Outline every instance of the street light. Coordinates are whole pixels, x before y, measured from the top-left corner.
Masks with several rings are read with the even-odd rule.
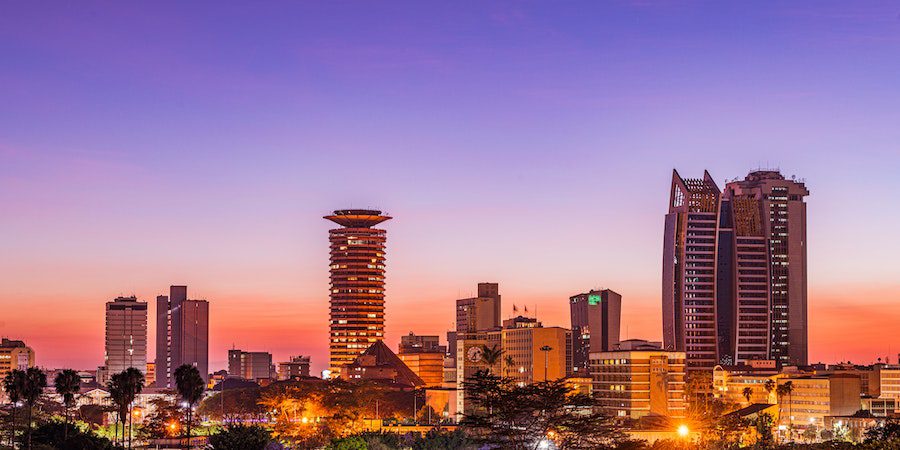
[[[679,425],[677,429],[677,433],[680,437],[685,438],[690,434],[690,431],[687,425],[683,424]]]
[[[549,345],[545,345],[540,348],[540,350],[545,352],[545,360],[544,381],[546,382],[548,379],[549,351],[553,350],[552,349]]]

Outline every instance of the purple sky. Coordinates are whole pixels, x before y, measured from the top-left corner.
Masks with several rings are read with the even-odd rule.
[[[10,2],[0,5],[0,232],[0,335],[28,340],[44,365],[88,368],[102,363],[103,302],[123,293],[150,300],[173,284],[189,284],[191,296],[209,298],[212,312],[211,365],[223,366],[226,347],[274,351],[276,358],[311,353],[320,369],[327,353],[327,228],[323,215],[336,208],[375,206],[389,212],[388,342],[407,332],[442,333],[452,325],[453,299],[472,292],[477,281],[500,281],[505,303],[535,304],[544,323],[568,326],[567,296],[596,287],[610,287],[624,294],[628,337],[659,338],[661,233],[672,167],[692,178],[708,168],[719,183],[758,167],[777,167],[808,181],[812,358],[870,360],[900,349],[876,330],[900,320],[900,207],[900,6],[892,2],[648,2],[263,2],[238,7],[234,2],[49,4]]]

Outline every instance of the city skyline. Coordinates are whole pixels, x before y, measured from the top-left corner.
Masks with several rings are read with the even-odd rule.
[[[568,296],[592,288],[612,288],[623,295],[622,338],[661,340],[660,281],[661,230],[672,168],[690,176],[709,169],[719,187],[761,166],[804,178],[809,188],[809,360],[869,362],[899,353],[900,343],[885,340],[881,331],[900,321],[900,284],[895,256],[900,250],[900,212],[890,206],[900,186],[897,74],[896,11],[882,3],[845,6],[778,5],[760,9],[736,5],[626,5],[595,6],[592,14],[537,5],[486,5],[462,12],[446,6],[291,6],[289,13],[262,5],[247,17],[232,10],[160,5],[138,13],[126,4],[72,11],[36,11],[28,5],[7,5],[12,14],[0,15],[0,55],[19,64],[3,67],[0,120],[0,304],[7,310],[25,306],[28,313],[0,321],[0,335],[28,343],[41,366],[93,368],[103,363],[104,302],[131,294],[148,304],[170,284],[183,284],[210,303],[210,370],[225,368],[229,347],[272,352],[275,360],[310,353],[315,374],[328,360],[328,225],[320,216],[338,207],[378,208],[390,214],[385,337],[391,350],[407,332],[442,336],[453,327],[454,300],[473,296],[476,282],[499,282],[503,287],[505,319],[513,304],[529,306],[546,326],[569,326]],[[735,33],[720,33],[747,21],[755,24],[752,43]],[[232,30],[251,28],[256,39],[236,38]],[[155,44],[144,37],[168,28]]]

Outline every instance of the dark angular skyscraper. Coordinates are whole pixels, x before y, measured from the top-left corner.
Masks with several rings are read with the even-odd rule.
[[[157,310],[156,383],[157,388],[174,388],[174,372],[180,365],[187,364],[195,366],[205,381],[208,377],[208,336],[209,306],[207,300],[187,300],[187,286],[170,286],[170,296],[157,296]]]
[[[669,208],[665,223],[663,262],[663,338],[666,349],[687,352],[687,370],[706,369],[718,364],[731,364],[757,359],[775,359],[779,365],[807,363],[806,272],[806,210],[803,198],[809,193],[803,184],[787,180],[776,171],[758,171],[750,173],[744,180],[728,183],[723,194],[707,171],[702,179],[684,179],[674,170]]]
[[[620,339],[620,330],[622,299],[621,295],[609,289],[592,291],[570,297],[570,307],[573,348],[573,370],[577,376],[587,376],[589,372],[589,354],[593,352],[612,351],[618,346]]]
[[[808,363],[807,229],[806,206],[804,198],[810,194],[804,183],[786,179],[777,171],[760,170],[752,172],[742,180],[732,181],[726,185],[724,199],[730,199],[732,204],[735,236],[734,247],[736,271],[735,282],[737,298],[737,360],[762,356],[762,333],[752,333],[746,330],[755,330],[764,323],[761,314],[766,287],[769,313],[768,330],[769,349],[768,357],[783,365],[804,365]]]
[[[343,366],[352,362],[375,342],[383,340],[384,328],[385,250],[386,231],[372,227],[391,218],[376,210],[336,210],[333,215],[323,217],[341,226],[329,231],[330,249],[330,369],[333,377],[339,376]]]

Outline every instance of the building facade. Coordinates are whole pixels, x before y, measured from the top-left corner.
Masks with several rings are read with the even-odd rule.
[[[196,366],[203,380],[208,381],[208,343],[209,321],[209,303],[205,300],[188,300],[187,295],[187,286],[170,286],[170,296],[157,296],[157,339],[155,367],[156,371],[156,386],[162,388],[174,388],[174,372],[180,365],[187,364]]]
[[[285,380],[306,378],[310,377],[310,372],[311,356],[291,356],[287,362],[278,362],[278,378],[281,380]]]
[[[860,379],[857,375],[836,373],[825,375],[809,375],[791,376],[779,378],[778,385],[783,386],[789,382],[791,386],[790,392],[782,395],[777,399],[781,409],[780,423],[787,426],[810,425],[825,426],[825,416],[851,416],[862,408]]]
[[[501,325],[501,300],[498,283],[477,283],[477,296],[472,298],[460,299],[456,301],[456,328],[457,334],[472,333],[499,329]]]
[[[732,365],[754,360],[774,359],[779,366],[807,364],[806,266],[806,208],[804,199],[809,193],[803,183],[785,179],[778,171],[754,171],[742,180],[728,183],[723,193],[707,171],[702,179],[684,179],[674,170],[668,212],[665,219],[663,261],[663,341],[666,349],[686,352],[688,370],[708,370],[717,364]]]
[[[504,353],[499,364],[500,373],[522,385],[565,378],[572,374],[572,334],[570,330],[559,327],[544,327],[535,319],[521,316],[504,321],[501,333],[501,347]]]
[[[620,351],[591,353],[591,376],[593,385],[592,392],[600,401],[600,410],[613,417],[636,419],[652,414],[682,419],[685,415],[685,367],[686,355],[682,352],[674,352],[659,350],[640,350],[638,351]]]
[[[228,351],[228,375],[231,376],[253,381],[274,378],[274,373],[271,353],[265,352],[248,352],[237,349],[232,349]]]
[[[33,350],[20,340],[11,340],[7,338],[3,338],[0,342],[0,380],[13,370],[25,370],[35,365],[35,355]]]
[[[147,371],[148,307],[147,302],[140,302],[135,296],[130,297],[119,297],[112,301],[106,303],[105,348],[105,370],[110,374],[119,373],[129,368],[135,368],[141,371],[146,377]],[[107,380],[97,380],[103,383]]]
[[[376,210],[351,210],[337,210],[331,215],[323,217],[341,226],[329,231],[330,251],[330,356],[329,366],[332,376],[339,376],[343,366],[351,363],[370,346],[384,338],[385,255],[386,231],[372,227],[391,218]]]
[[[620,339],[620,330],[622,299],[621,295],[609,289],[592,291],[570,297],[570,306],[571,326],[573,345],[573,372],[577,375],[589,376],[589,353],[598,352],[614,350],[618,346]]]

